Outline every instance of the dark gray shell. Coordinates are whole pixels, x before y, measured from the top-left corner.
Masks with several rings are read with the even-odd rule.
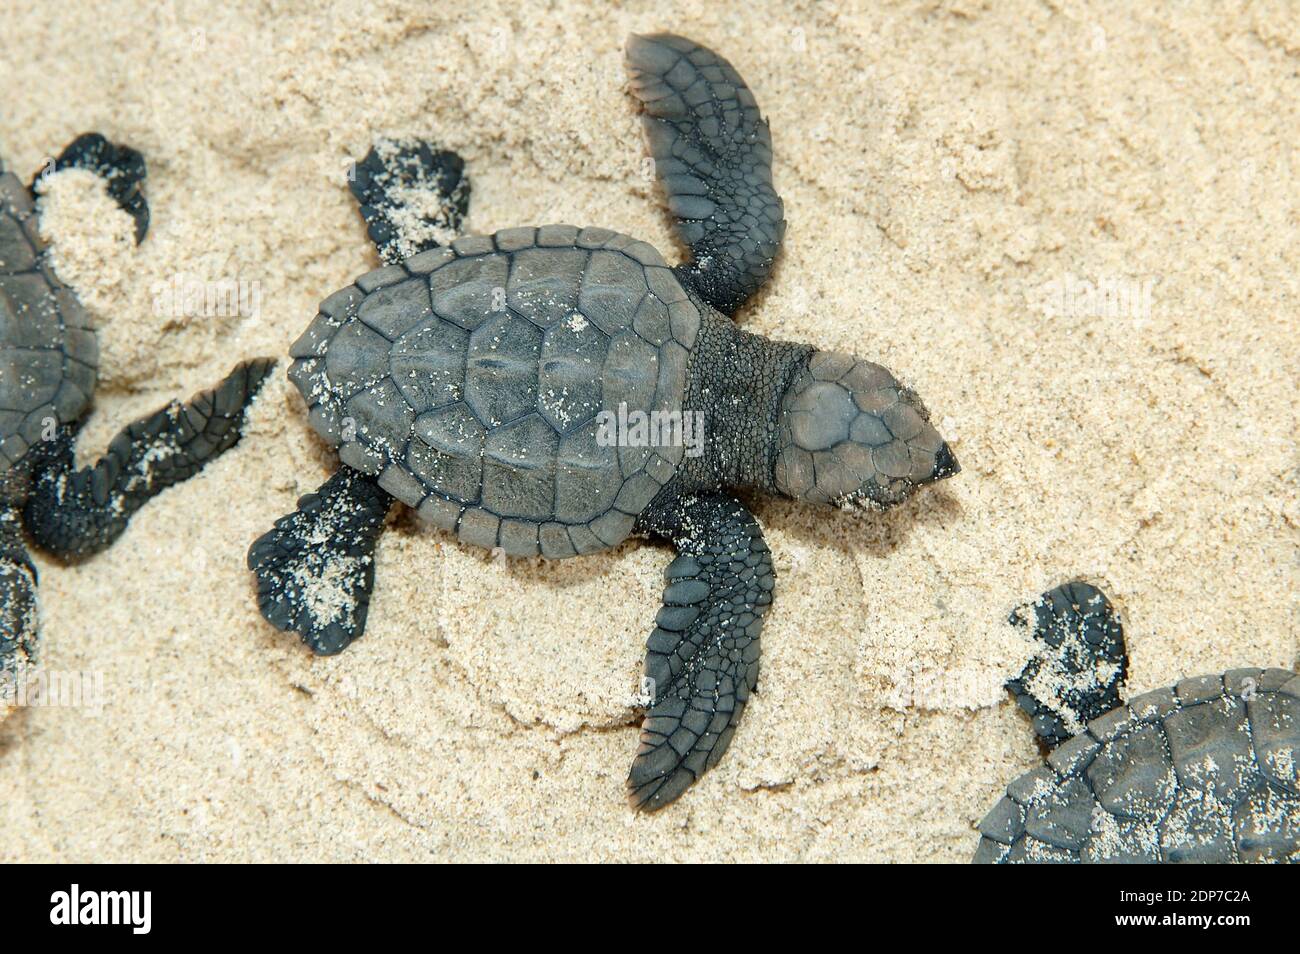
[[[1285,670],[1242,669],[1188,680],[1139,697],[1088,724],[1086,731],[1054,749],[1045,765],[1018,778],[979,826],[982,837],[974,862],[1107,861],[1168,862],[1300,861],[1300,676]]]
[[[351,467],[378,476],[380,485],[436,526],[456,530],[462,540],[520,555],[570,556],[616,545],[630,533],[635,518],[675,473],[683,446],[603,446],[597,438],[600,411],[681,412],[689,355],[702,317],[662,258],[650,245],[604,229],[548,226],[464,238],[363,276],[322,303],[321,312],[290,351],[295,360],[288,373],[310,406],[310,422]]]
[[[0,164],[0,475],[14,466],[53,424],[76,421],[88,406],[96,383],[98,348],[89,319],[73,292],[61,283],[50,266],[37,227],[32,200],[27,188]]]

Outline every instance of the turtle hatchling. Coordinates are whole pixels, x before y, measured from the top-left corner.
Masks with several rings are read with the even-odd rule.
[[[90,406],[97,378],[98,347],[89,318],[74,293],[56,275],[37,227],[33,186],[24,185],[0,163],[0,677],[35,659],[37,648],[36,571],[28,555],[23,530],[42,548],[66,560],[82,559],[108,547],[125,529],[132,514],[161,490],[186,479],[239,440],[245,408],[274,363],[266,358],[241,363],[213,389],[196,395],[187,405],[175,402],[121,430],[97,464],[76,470],[73,440]],[[67,168],[84,168],[104,177],[109,195],[134,219],[137,243],[146,235],[149,213],[141,188],[146,166],[139,153],[91,133],[77,138],[41,175]]]
[[[772,185],[770,132],[748,87],[727,60],[686,38],[633,36],[626,48],[632,90],[642,105],[650,152],[689,260],[673,267],[649,244],[605,228],[545,225],[435,242],[465,214],[469,190],[458,158],[419,145],[371,151],[352,184],[385,265],[331,296],[293,347],[290,374],[310,408],[310,424],[339,451],[339,471],[249,549],[262,614],[276,627],[296,631],[317,654],[337,653],[362,633],[373,579],[372,550],[394,497],[464,542],[522,557],[567,558],[615,547],[632,534],[665,539],[677,549],[644,661],[651,699],[628,782],[630,803],[651,810],[671,802],[723,755],[758,677],[760,629],[775,586],[772,560],[758,523],[734,492],[758,492],[857,510],[897,505],[921,486],[956,473],[959,467],[918,397],[880,364],[739,331],[730,317],[767,282],[784,235],[783,205]],[[403,214],[403,197],[431,193],[443,195],[420,214]]]
[[[1031,717],[1040,740],[1050,752],[1044,765],[1018,778],[979,825],[980,843],[973,860],[977,863],[1054,862],[1220,863],[1300,861],[1300,676],[1288,670],[1245,668],[1190,679],[1120,702],[1119,689],[1127,665],[1121,624],[1106,596],[1087,583],[1070,583],[1046,593],[1037,603],[1013,613],[1012,621],[1026,626],[1032,617],[1038,650],[1020,677],[1007,686]]]

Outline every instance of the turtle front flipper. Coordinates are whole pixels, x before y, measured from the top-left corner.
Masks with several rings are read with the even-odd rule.
[[[692,261],[680,270],[696,291],[718,310],[729,316],[767,281],[784,234],[783,204],[773,188],[771,172],[772,155],[770,131],[750,90],[730,63],[714,52],[678,35],[633,36],[625,48],[632,90],[645,107],[644,127],[657,175],[667,194],[669,209],[677,220],[677,234],[692,251]]]
[[[35,657],[37,632],[36,571],[27,553],[23,538],[19,513],[10,503],[0,503],[0,711],[3,710],[8,684],[20,666]],[[0,485],[4,484],[6,475],[0,475]]]
[[[374,145],[363,160],[355,166],[349,185],[368,227],[367,231],[384,265],[391,265],[424,251],[447,244],[460,233],[468,207],[470,187],[463,160],[452,151],[436,151],[427,143],[416,140],[391,141],[381,140]]]
[[[655,811],[672,801],[719,760],[727,748],[748,699],[758,680],[761,621],[771,602],[775,579],[770,553],[755,518],[737,501],[724,495],[692,495],[653,505],[640,519],[638,529],[671,540],[680,554],[666,569],[667,584],[657,624],[648,641],[644,673],[653,699],[642,727],[640,747],[628,778],[629,799],[636,808]]]
[[[1121,621],[1104,593],[1085,582],[1070,582],[1045,593],[1034,603],[1018,608],[1010,617],[1016,626],[1032,626],[1037,650],[1020,675],[1005,684],[1022,708],[1031,716],[1036,734],[1049,747],[1054,747],[1083,731],[1087,723],[1122,704],[1119,693],[1127,672],[1127,657]]]
[[[277,520],[273,529],[255,540],[248,551],[247,564],[257,579],[259,609],[265,619],[280,630],[297,632],[309,648],[318,655],[335,655],[363,634],[374,577],[373,551],[393,499],[373,478],[342,465],[339,470],[314,493],[301,497],[295,512]]]
[[[24,516],[26,525],[36,543],[67,560],[87,557],[107,548],[125,529],[131,516],[147,501],[165,489],[187,479],[239,441],[247,407],[275,363],[268,358],[242,362],[214,388],[195,395],[188,403],[172,402],[155,413],[130,424],[113,439],[105,455],[93,465],[74,471],[74,427],[59,425],[38,462]]]
[[[94,173],[104,179],[110,196],[135,221],[135,236],[137,245],[145,238],[150,220],[150,210],[141,189],[147,173],[144,157],[137,150],[111,142],[99,133],[87,133],[81,135],[63,150],[59,157],[48,163],[37,175],[32,184],[33,191],[40,178],[66,168],[82,168]]]

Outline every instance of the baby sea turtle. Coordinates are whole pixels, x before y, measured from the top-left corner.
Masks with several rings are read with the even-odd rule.
[[[974,862],[1201,862],[1300,861],[1300,676],[1283,669],[1241,669],[1181,681],[1121,703],[1117,692],[1126,667],[1121,623],[1104,594],[1086,583],[1070,583],[1047,593],[1035,604],[1012,615],[1023,626],[1032,612],[1040,648],[1020,677],[1007,685],[1032,718],[1040,739],[1050,751],[1046,764],[1016,779],[980,824],[981,839]]]
[[[386,265],[331,296],[293,348],[290,375],[310,407],[310,423],[340,453],[340,470],[249,549],[262,613],[276,627],[296,631],[317,654],[337,653],[362,633],[373,576],[372,551],[393,497],[463,541],[521,556],[564,558],[614,547],[633,533],[663,538],[677,549],[644,663],[652,698],[628,784],[633,805],[653,810],[673,800],[724,753],[758,675],[760,629],[775,584],[771,558],[757,521],[732,492],[753,491],[855,509],[896,505],[922,485],[957,473],[958,465],[918,397],[883,367],[851,356],[764,338],[739,330],[729,317],[768,280],[784,233],[783,205],[772,186],[770,133],[749,89],[728,61],[688,39],[660,35],[631,38],[625,52],[658,177],[691,260],[673,268],[652,246],[608,229],[553,225],[513,229],[436,244],[436,228],[403,229],[400,194],[419,184],[441,184],[435,224],[457,225],[469,195],[458,159],[421,146],[366,158],[353,185]]]
[[[267,358],[241,363],[215,389],[198,394],[187,404],[175,402],[120,431],[97,464],[76,470],[73,443],[90,405],[97,378],[98,347],[90,320],[76,296],[55,274],[37,227],[33,186],[24,185],[0,163],[0,678],[12,675],[16,667],[34,658],[37,633],[36,572],[28,556],[23,530],[41,547],[69,561],[102,551],[123,532],[131,515],[151,497],[190,476],[239,440],[245,407],[274,363]],[[91,170],[105,179],[109,193],[134,220],[137,243],[148,230],[148,207],[140,189],[146,171],[143,159],[137,151],[114,145],[96,133],[76,139],[42,174],[73,167]]]

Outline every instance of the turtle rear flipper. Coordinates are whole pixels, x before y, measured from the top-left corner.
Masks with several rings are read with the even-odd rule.
[[[761,622],[771,602],[774,580],[770,553],[755,518],[738,502],[721,494],[680,498],[646,512],[639,528],[672,541],[680,555],[667,567],[664,604],[648,642],[645,670],[653,700],[641,730],[641,743],[628,779],[629,799],[636,809],[657,810],[677,798],[724,754],[758,677]]]
[[[18,666],[35,656],[37,630],[36,571],[26,551],[18,512],[9,504],[0,502],[0,712],[3,708],[6,684]]]
[[[127,426],[113,440],[103,458],[93,465],[74,472],[74,427],[60,425],[37,467],[25,513],[25,523],[33,538],[43,547],[66,559],[82,559],[105,549],[124,531],[131,516],[147,501],[170,486],[187,479],[240,440],[246,409],[275,363],[269,359],[242,362],[212,390],[200,392],[189,403],[172,402],[160,410]]]
[[[68,168],[82,168],[94,173],[104,179],[110,196],[135,221],[135,237],[137,245],[144,239],[150,223],[150,210],[141,189],[147,174],[145,159],[137,150],[111,142],[99,133],[87,133],[81,135],[64,149],[60,156],[38,173],[31,186],[34,192],[37,181],[44,176]]]
[[[645,106],[644,127],[658,178],[667,193],[669,208],[677,220],[677,234],[692,251],[692,261],[681,270],[697,292],[722,313],[730,315],[766,282],[785,231],[783,204],[772,184],[770,130],[746,84],[726,59],[690,40],[670,34],[631,37],[626,50],[632,90]]]
[[[1127,672],[1127,657],[1121,621],[1104,593],[1085,582],[1070,582],[1045,593],[1034,603],[1018,608],[1009,618],[1015,626],[1032,626],[1037,650],[1020,675],[1005,684],[1022,708],[1032,717],[1035,732],[1048,747],[1055,747],[1083,730],[1087,723],[1122,704],[1119,693]]]
[[[337,654],[363,633],[374,579],[373,552],[393,499],[375,480],[344,465],[315,492],[301,497],[296,511],[277,520],[273,528],[253,542],[247,554],[247,566],[256,576],[259,608],[264,618],[278,629],[297,632],[309,648],[319,655]]]
[[[370,237],[384,265],[391,265],[424,251],[446,244],[460,232],[468,209],[470,186],[461,157],[451,151],[437,151],[426,142],[415,140],[390,141],[382,140],[374,145],[363,160],[356,164],[349,187],[357,200]]]
[[[324,656],[339,653],[363,634],[374,580],[374,550],[394,499],[373,477],[344,465],[315,492],[299,498],[296,511],[277,520],[273,528],[251,543],[246,564],[256,577],[260,613],[279,630],[296,632],[313,652]],[[437,150],[420,140],[380,140],[356,166],[349,185],[385,267],[449,243],[460,230],[468,207],[470,187],[462,159],[453,152]],[[302,388],[305,381],[329,390],[317,334],[310,329],[294,346],[295,362],[288,375]],[[342,306],[345,318],[351,316],[335,297],[318,319],[327,327]],[[407,355],[411,379],[421,379],[420,347]],[[343,423],[322,411],[319,420]],[[427,278],[420,294],[428,302]],[[382,276],[390,269],[382,268],[369,275]],[[343,294],[363,296],[356,287]],[[338,434],[326,435],[337,444]]]

